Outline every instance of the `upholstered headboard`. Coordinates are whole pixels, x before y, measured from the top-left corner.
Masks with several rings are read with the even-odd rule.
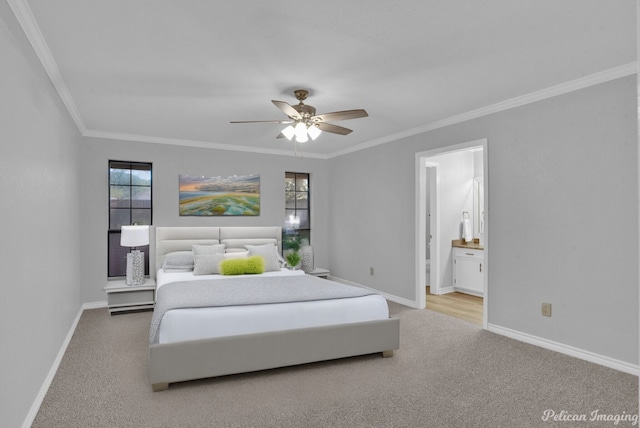
[[[155,247],[151,253],[154,257],[155,266],[151,266],[150,273],[155,278],[155,271],[162,266],[166,254],[176,251],[190,251],[193,244],[208,245],[224,243],[227,249],[244,249],[246,245],[258,245],[268,243],[276,243],[280,252],[282,248],[282,231],[280,226],[265,226],[263,227],[155,227]]]

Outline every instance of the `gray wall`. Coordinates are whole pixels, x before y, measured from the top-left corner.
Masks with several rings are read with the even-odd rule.
[[[81,221],[83,250],[81,268],[83,302],[105,301],[106,297],[103,290],[107,277],[108,178],[108,160],[120,160],[153,162],[153,226],[284,226],[284,175],[286,171],[311,173],[312,244],[316,266],[328,266],[329,243],[327,239],[329,195],[326,161],[315,159],[188,147],[90,138],[85,138],[81,151],[81,197],[83,212]],[[180,217],[178,211],[178,174],[218,176],[261,174],[261,215],[254,217]]]
[[[0,214],[0,270],[3,276],[0,289],[0,427],[19,427],[25,420],[81,307],[78,265],[80,254],[79,203],[79,171],[78,166],[80,135],[6,2],[0,2],[0,143],[0,195],[2,199]]]
[[[633,364],[638,364],[638,176],[636,79],[632,76],[582,90],[328,160],[332,203],[330,214],[331,274],[412,301],[415,294],[415,153],[435,148],[488,138],[488,187],[489,323],[589,351]],[[553,303],[553,318],[540,316],[540,302]],[[375,267],[375,276],[369,276],[369,266]]]
[[[0,189],[4,204],[0,217],[0,266],[4,276],[0,291],[0,426],[19,426],[27,416],[83,302],[105,301],[102,289],[106,280],[107,161],[113,159],[154,162],[154,225],[258,225],[281,224],[284,214],[283,175],[286,170],[312,173],[314,244],[317,264],[332,269],[332,274],[408,300],[414,296],[415,256],[415,152],[488,137],[489,253],[490,323],[638,365],[638,213],[637,116],[635,76],[325,161],[140,143],[81,138],[5,1],[0,3],[0,57],[2,61],[0,84]],[[177,208],[177,180],[180,173],[221,175],[261,173],[263,214],[257,218],[179,218]],[[554,303],[553,318],[540,317],[541,301]],[[369,276],[369,266],[376,267],[376,276]]]

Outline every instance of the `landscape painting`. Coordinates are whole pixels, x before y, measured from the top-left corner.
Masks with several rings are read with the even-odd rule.
[[[217,177],[179,175],[179,216],[260,216],[260,175]]]

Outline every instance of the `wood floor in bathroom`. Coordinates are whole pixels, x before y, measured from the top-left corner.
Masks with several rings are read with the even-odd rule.
[[[426,286],[427,295],[426,296],[426,308],[438,312],[455,317],[480,325],[483,323],[483,298],[467,294],[456,292],[439,295],[434,295],[430,294],[430,287]]]

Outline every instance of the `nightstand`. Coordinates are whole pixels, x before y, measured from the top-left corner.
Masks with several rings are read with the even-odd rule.
[[[147,278],[144,284],[140,285],[126,285],[126,280],[118,280],[108,281],[108,284],[103,288],[107,294],[108,309],[110,314],[128,311],[134,311],[154,308],[156,283],[154,279]]]
[[[310,275],[320,277],[325,279],[329,277],[330,273],[330,271],[326,269],[322,268],[315,268],[314,270],[308,273]]]

